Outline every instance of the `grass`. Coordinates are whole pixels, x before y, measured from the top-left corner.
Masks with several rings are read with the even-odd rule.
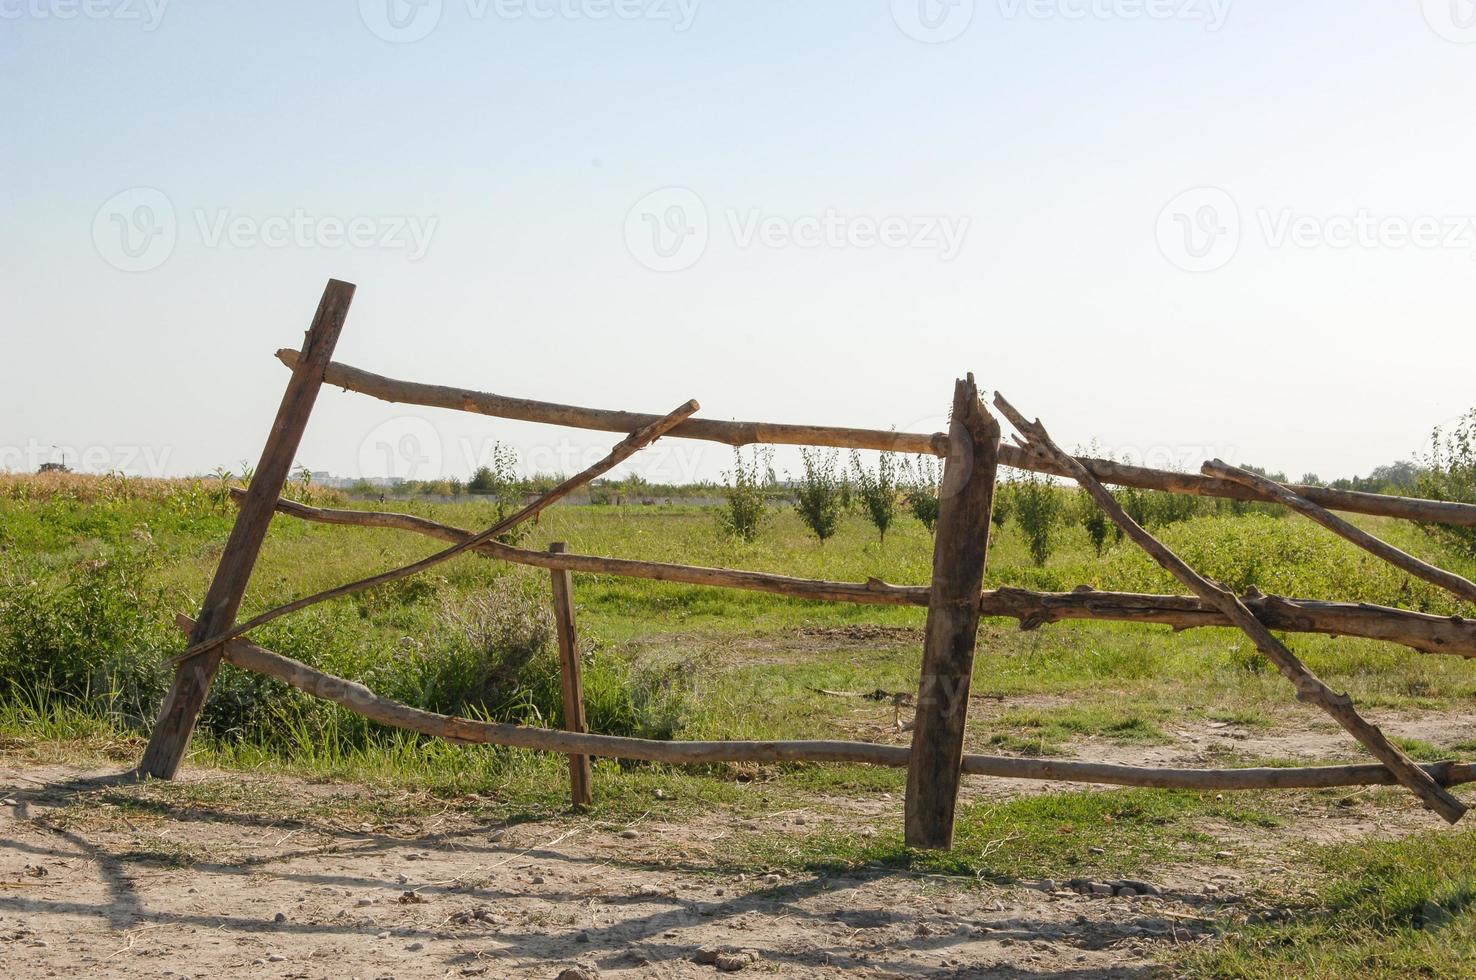
[[[1408,838],[1305,849],[1302,859],[1314,885],[1309,896],[1288,896],[1282,921],[1241,925],[1217,944],[1185,955],[1180,965],[1193,976],[1237,978],[1334,977],[1407,978],[1411,977],[1466,978],[1476,955],[1476,832],[1465,831]]]
[[[171,616],[198,607],[234,515],[212,483],[102,487],[65,479],[40,494],[0,480],[0,744],[13,753],[77,753],[112,764],[134,761],[167,677],[158,661],[183,646]],[[849,738],[905,744],[891,701],[837,695],[915,691],[923,609],[798,603],[770,596],[578,574],[575,591],[589,708],[595,730],[670,738]],[[1240,830],[1284,831],[1292,799],[1127,790],[966,802],[949,854],[909,852],[896,829],[905,772],[848,766],[714,766],[683,769],[598,762],[593,821],[633,821],[659,805],[674,820],[719,809],[759,817],[802,806],[825,818],[802,833],[756,832],[727,840],[720,858],[733,867],[910,870],[977,881],[1134,874],[1207,860]],[[982,625],[968,732],[971,751],[1059,756],[1171,743],[1177,727],[1233,726],[1259,732],[1311,717],[1238,632],[1064,622],[1022,634],[1010,620]],[[459,748],[380,727],[229,667],[218,678],[189,764],[368,785],[368,792],[261,801],[222,780],[109,790],[102,803],[156,813],[172,807],[263,808],[279,818],[375,825],[452,806],[483,820],[525,820],[563,814],[567,774],[563,759],[492,747]],[[425,708],[547,724],[560,712],[556,667],[546,636],[546,577],[469,555],[416,579],[312,609],[259,632],[261,643]],[[1473,837],[1446,833],[1418,839],[1306,850],[1298,857],[1316,878],[1316,896],[1287,896],[1293,921],[1251,925],[1226,919],[1230,939],[1182,960],[1183,971],[1212,976],[1335,975],[1366,959],[1373,975],[1442,975],[1439,948],[1472,951],[1466,884],[1476,871]],[[923,584],[930,577],[932,537],[910,516],[898,519],[883,545],[862,518],[850,514],[824,547],[807,537],[793,511],[777,510],[751,545],[720,534],[710,507],[553,507],[522,542],[537,549],[559,539],[578,552],[764,570],[817,578]],[[1476,614],[1390,572],[1309,523],[1254,513],[1195,517],[1159,531],[1194,566],[1236,588]],[[283,519],[274,523],[242,615],[434,552],[441,544],[390,531],[316,526]],[[1289,644],[1323,678],[1365,706],[1412,711],[1466,707],[1476,695],[1476,667],[1455,657],[1419,656],[1373,641],[1294,635]],[[1036,568],[1017,528],[1011,523],[993,540],[987,583],[1064,591],[1082,583],[1103,589],[1178,591],[1141,554],[1120,543],[1098,557],[1081,527],[1065,529],[1048,564]],[[1360,522],[1403,548],[1472,576],[1474,565],[1441,553],[1417,529],[1374,518]],[[410,501],[396,507],[466,528],[490,524],[490,504]],[[1476,740],[1409,740],[1401,744],[1420,760],[1476,752]],[[499,686],[494,675],[521,643],[532,649],[514,684]],[[869,835],[841,820],[858,801],[883,816]],[[1353,795],[1301,794],[1304,805],[1336,807]],[[1275,764],[1271,760],[1221,751],[1217,764]],[[148,860],[188,862],[189,853],[158,853]]]

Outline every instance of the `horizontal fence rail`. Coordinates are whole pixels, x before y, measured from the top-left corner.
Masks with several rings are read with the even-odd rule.
[[[394,403],[434,407],[515,420],[626,434],[661,418],[656,415],[545,402],[466,389],[392,379],[335,361],[328,366],[324,383]],[[943,433],[923,434],[859,428],[701,419],[691,419],[671,431],[670,436],[734,445],[761,444],[806,445],[946,456],[948,439]],[[1462,526],[1476,526],[1476,505],[1292,484],[1294,493],[1332,510]],[[1107,484],[1237,500],[1279,503],[1275,497],[1231,480],[1154,469],[1101,459],[1083,458],[1079,461],[1100,481]],[[1070,469],[1026,448],[1006,444],[999,447],[999,464],[1069,478]],[[294,349],[281,349],[276,356],[288,367],[295,365],[299,355]]]
[[[562,731],[473,720],[426,711],[380,696],[362,684],[320,671],[293,659],[236,638],[224,643],[224,659],[236,666],[273,677],[316,697],[331,701],[377,723],[442,738],[457,744],[491,744],[547,752],[630,759],[668,764],[822,762],[867,764],[897,768],[908,766],[909,747],[842,741],[663,741]],[[1396,784],[1393,773],[1379,765],[1201,770],[1149,768],[1112,764],[1016,758],[965,754],[960,768],[967,775],[1155,788],[1207,790],[1301,789]],[[1444,762],[1422,767],[1435,781],[1446,786],[1476,781],[1476,765]],[[181,615],[179,628],[189,630],[193,621]]]
[[[928,586],[900,586],[873,580],[861,584],[796,578],[777,574],[532,550],[488,540],[470,549],[489,557],[528,566],[592,574],[605,574],[682,584],[766,592],[796,599],[864,604],[927,606]],[[1423,652],[1476,658],[1476,622],[1457,616],[1440,616],[1377,605],[1286,598],[1252,591],[1242,600],[1258,619],[1272,629],[1389,641]],[[1168,625],[1178,630],[1234,626],[1224,614],[1198,597],[1098,591],[1084,587],[1069,593],[1045,593],[1007,587],[981,592],[980,611],[983,616],[1015,618],[1027,630],[1061,620],[1107,620]],[[453,543],[470,539],[472,532],[410,514],[321,508],[279,498],[276,510],[307,521],[337,525],[406,530]],[[233,489],[233,499],[241,500],[243,492]]]
[[[491,744],[568,755],[574,804],[590,801],[589,757],[610,757],[680,765],[741,762],[836,762],[908,768],[905,839],[912,847],[950,846],[960,775],[1199,790],[1287,789],[1402,784],[1452,824],[1467,810],[1447,787],[1476,780],[1476,765],[1454,762],[1419,765],[1356,710],[1349,696],[1330,689],[1272,631],[1350,636],[1398,643],[1418,651],[1476,658],[1476,622],[1375,605],[1286,598],[1252,590],[1240,597],[1200,574],[1133,520],[1105,485],[1274,503],[1294,509],[1405,572],[1441,586],[1464,601],[1476,597],[1476,583],[1430,565],[1327,513],[1334,510],[1476,528],[1476,505],[1276,483],[1248,471],[1209,460],[1201,476],[1072,456],[1059,449],[1039,421],[1027,420],[999,395],[994,405],[1016,428],[1015,446],[1000,443],[1000,427],[982,403],[972,374],[956,382],[948,433],[919,434],[856,428],[698,419],[694,400],[665,416],[575,406],[391,379],[330,360],[354,286],[331,280],[300,352],[284,348],[276,356],[294,372],[249,490],[232,492],[242,508],[199,619],[178,618],[191,643],[173,659],[179,669],[139,771],[171,779],[181,760],[218,660],[264,674],[376,722],[462,744]],[[659,741],[583,732],[579,659],[570,571],[761,592],[802,600],[928,607],[911,746],[834,741]],[[1320,706],[1378,760],[1378,765],[1189,770],[966,754],[964,737],[980,616],[1015,618],[1025,631],[1062,620],[1105,620],[1165,624],[1174,629],[1237,626],[1294,686],[1299,699]],[[518,548],[495,538],[666,434],[739,446],[754,443],[810,445],[936,455],[944,459],[931,583],[925,586],[823,581],[752,571],[602,557]],[[558,621],[566,731],[479,721],[420,710],[256,645],[243,636],[249,629],[309,606],[406,577],[471,551],[487,557],[551,570]],[[608,456],[491,527],[473,532],[412,515],[314,507],[281,499],[287,468],[319,387],[325,383],[393,402],[459,410],[487,416],[622,433]],[[1195,594],[1151,595],[1078,589],[1067,594],[984,588],[994,482],[1000,465],[1073,478],[1130,539]],[[409,531],[451,543],[428,558],[290,602],[233,624],[273,512],[322,523]]]

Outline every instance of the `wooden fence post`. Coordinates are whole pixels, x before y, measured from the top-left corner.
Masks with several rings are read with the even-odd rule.
[[[989,542],[990,521],[998,460],[1000,426],[980,402],[972,374],[956,383],[949,433],[950,446],[944,469],[936,527],[933,570],[920,683],[909,762],[905,809],[905,840],[910,847],[944,849],[952,845],[957,794],[960,781],[964,736],[980,609],[979,603]]]
[[[560,655],[565,731],[587,733],[579,650],[572,596],[571,573],[564,569],[551,569],[552,594]],[[592,802],[592,774],[589,756],[570,754],[571,804],[576,808],[588,807]],[[554,542],[548,548],[549,553],[562,554],[568,549],[565,542]]]
[[[304,340],[303,356],[295,366],[271,430],[190,638],[193,645],[233,625],[279,498],[286,481],[355,292],[355,285],[330,279]],[[141,775],[169,779],[177,772],[223,653],[216,648],[180,663],[137,771]]]

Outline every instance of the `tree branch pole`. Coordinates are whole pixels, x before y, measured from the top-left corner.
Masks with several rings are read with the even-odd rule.
[[[1332,514],[1325,509],[1273,480],[1217,459],[1203,463],[1204,474],[1240,483],[1276,500],[1392,565],[1416,577],[1445,589],[1463,601],[1476,604],[1476,584],[1459,575],[1423,561]]]
[[[280,496],[343,327],[356,289],[353,284],[330,279],[304,339],[304,354],[296,363],[237,518],[224,549],[190,641],[199,642],[235,620]],[[179,768],[218,667],[220,654],[216,652],[178,667],[137,770],[142,775],[171,780]]]
[[[625,737],[575,733],[466,719],[420,710],[376,694],[362,684],[329,674],[239,638],[224,644],[224,658],[234,666],[276,678],[305,693],[328,700],[373,722],[444,739],[458,745],[491,744],[569,755],[578,754],[683,765],[732,762],[821,762],[869,764],[898,768],[907,767],[911,753],[907,747],[839,741],[659,741]],[[1207,770],[1161,769],[1110,764],[973,755],[964,755],[961,768],[966,775],[1204,791],[1324,788],[1396,784],[1394,776],[1381,765],[1352,765],[1297,768],[1258,768]],[[1432,779],[1446,785],[1476,781],[1476,765],[1442,761],[1423,767]],[[192,620],[180,615],[180,627],[188,633]]]
[[[501,418],[596,430],[628,432],[657,419],[654,415],[545,402],[472,390],[392,379],[341,363],[330,364],[326,383],[394,403],[438,407]],[[751,443],[819,446],[947,456],[948,438],[944,433],[923,434],[859,428],[704,419],[692,419],[671,432],[674,437],[704,440],[737,446]],[[1476,526],[1476,505],[1295,485],[1296,493],[1334,510],[1464,526]],[[1185,494],[1244,500],[1266,500],[1254,491],[1235,482],[1132,465],[1110,460],[1084,458],[1080,461],[1103,483]],[[1000,465],[1069,477],[1068,469],[1019,447],[1000,446]],[[276,357],[290,368],[300,355],[292,349],[279,350]]]
[[[1389,769],[1401,783],[1448,822],[1457,823],[1467,808],[1384,736],[1382,732],[1359,715],[1346,694],[1336,693],[1310,671],[1230,592],[1206,580],[1133,520],[1087,469],[1059,448],[1039,421],[1027,421],[1002,395],[996,394],[995,405],[1029,441],[1028,446],[1059,461],[1125,533],[1194,593],[1218,608],[1251,638],[1259,650],[1296,686],[1299,698],[1319,705]]]
[[[490,540],[472,549],[487,557],[523,565],[589,574],[605,574],[682,584],[762,592],[807,601],[849,602],[858,604],[927,606],[928,586],[898,586],[872,579],[862,584],[804,579],[777,574],[564,553],[556,555]],[[1241,600],[1270,629],[1364,638],[1396,643],[1422,652],[1476,658],[1476,621],[1374,605],[1287,598],[1253,592]],[[1084,587],[1068,593],[1044,593],[1004,587],[981,592],[980,609],[982,616],[1016,618],[1024,631],[1062,620],[1107,620],[1168,625],[1176,630],[1234,626],[1217,608],[1194,596],[1160,595],[1099,591]],[[474,533],[410,514],[319,508],[280,498],[276,510],[303,520],[334,525],[404,530],[446,541],[465,541]],[[234,488],[231,495],[239,502],[245,493]]]
[[[550,570],[552,598],[561,665],[561,684],[564,710],[563,727],[566,731],[582,733],[588,730],[583,696],[582,674],[570,573],[565,570]],[[592,773],[589,755],[570,754],[571,805],[578,810],[592,804]],[[560,554],[566,551],[566,543],[556,542],[549,545],[549,553]]]
[[[982,406],[972,374],[956,382],[950,422],[950,446],[940,488],[927,621],[905,797],[905,841],[911,847],[945,849],[952,845],[969,698],[980,615],[979,601],[987,559],[1000,435],[999,423]]]
[[[307,607],[417,574],[457,556],[536,516],[552,504],[605,473],[663,435],[696,412],[700,407],[697,401],[690,400],[669,414],[636,430],[615,446],[607,456],[584,471],[564,481],[519,511],[485,530],[440,552],[408,565],[301,598],[263,613],[246,622],[235,625],[207,640],[196,643],[169,661],[173,663],[183,662],[212,648],[227,639],[239,636],[255,628]]]

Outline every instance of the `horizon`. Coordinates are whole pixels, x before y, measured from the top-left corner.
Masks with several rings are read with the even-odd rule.
[[[874,0],[841,16],[825,5],[718,5],[695,0],[604,0],[231,5],[33,0],[0,13],[0,71],[24,97],[7,106],[4,331],[10,344],[0,404],[0,470],[31,471],[64,446],[89,470],[164,477],[256,460],[287,377],[272,352],[298,343],[326,278],[358,283],[338,360],[406,379],[554,401],[654,412],[696,396],[706,417],[941,431],[952,379],[972,370],[1059,432],[1062,444],[1181,470],[1213,456],[1285,472],[1352,475],[1427,452],[1431,433],[1473,408],[1465,291],[1476,255],[1476,189],[1463,173],[1476,145],[1468,90],[1476,33],[1448,4],[1251,3],[1246,0]],[[354,477],[437,478],[471,472],[500,443],[514,447],[527,470],[574,472],[614,437],[382,403],[330,389],[323,394],[299,456],[308,467]],[[618,469],[659,483],[717,479],[732,463],[727,448],[666,439]],[[796,471],[798,454],[784,447],[775,465]]]

